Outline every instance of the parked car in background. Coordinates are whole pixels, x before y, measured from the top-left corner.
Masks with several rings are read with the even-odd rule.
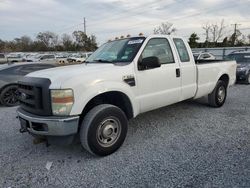
[[[250,51],[239,51],[237,52],[233,52],[226,57],[227,60],[235,60],[237,63],[237,72],[236,70],[237,77],[237,81],[242,81],[246,83],[246,84],[250,84]]]
[[[73,62],[81,63],[85,61],[92,53],[93,52],[85,52],[87,53],[83,53],[73,54],[67,58],[67,61],[70,63],[75,63]]]
[[[42,61],[42,62],[54,60],[55,62],[56,56],[53,54],[44,54],[40,56],[40,61]]]
[[[8,63],[7,62],[7,58],[4,53],[0,53],[0,64]]]
[[[212,53],[204,52],[200,52],[196,53],[198,52],[195,53],[194,51],[193,55],[195,60],[215,60],[216,58]]]
[[[41,55],[38,53],[29,53],[31,54],[27,54],[24,59],[25,59],[25,62],[33,62],[38,61],[38,57]]]
[[[31,56],[31,57],[26,59],[27,62],[42,62],[55,61],[56,58],[54,54],[36,54],[38,55]]]
[[[18,97],[17,84],[18,80],[25,76],[27,74],[35,71],[56,67],[56,65],[55,64],[37,63],[13,63],[15,64],[10,64],[0,65],[0,103],[5,106],[16,106],[18,103]]]
[[[26,61],[22,53],[11,53],[7,55],[7,61],[11,63],[21,62],[25,62]]]
[[[56,62],[60,64],[67,64],[67,59],[69,56],[69,54],[65,53],[60,53],[62,54],[57,54],[56,57]]]

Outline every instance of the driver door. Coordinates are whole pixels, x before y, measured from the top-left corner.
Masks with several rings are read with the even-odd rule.
[[[137,92],[138,100],[140,104],[140,111],[141,113],[171,104],[175,103],[180,101],[181,95],[181,82],[180,67],[179,63],[177,59],[174,55],[172,50],[173,48],[173,44],[171,44],[167,38],[151,38],[147,43],[139,58],[139,62],[144,58],[154,56],[158,58],[161,64],[161,67],[151,69],[141,70],[137,70],[137,84],[138,82],[137,88],[138,88]]]

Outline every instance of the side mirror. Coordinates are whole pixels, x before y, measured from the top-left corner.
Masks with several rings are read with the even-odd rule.
[[[154,56],[150,56],[150,57],[143,58],[142,61],[141,60],[138,64],[139,66],[139,70],[143,70],[157,68],[161,66],[161,64],[158,57]]]

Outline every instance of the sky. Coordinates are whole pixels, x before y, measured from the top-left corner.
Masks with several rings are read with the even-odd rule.
[[[241,24],[237,27],[245,34],[250,34],[250,0],[70,0],[0,0],[0,39],[5,40],[9,40],[26,35],[34,38],[38,32],[45,31],[51,31],[60,35],[64,33],[70,34],[75,30],[84,30],[83,19],[86,18],[86,30],[88,35],[93,34],[97,37],[97,41],[99,45],[108,40],[116,37],[129,35],[136,36],[141,32],[145,35],[152,34],[154,28],[164,22],[172,23],[177,30],[175,34],[186,38],[188,38],[192,32],[196,32],[202,40],[205,36],[202,27],[208,23],[213,24],[218,24],[224,19],[226,27],[226,35],[230,35],[233,31],[233,23]]]

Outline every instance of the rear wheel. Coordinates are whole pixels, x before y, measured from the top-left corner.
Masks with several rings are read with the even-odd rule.
[[[213,107],[219,107],[223,106],[223,105],[225,102],[227,95],[227,86],[225,82],[221,80],[220,79],[217,83],[215,88],[212,93],[208,95],[208,97],[209,105]]]
[[[0,101],[2,105],[10,107],[15,106],[19,105],[18,104],[18,86],[16,85],[10,85],[12,86],[8,86],[3,89],[0,95]]]
[[[123,143],[125,139],[127,132],[127,120],[126,116],[123,111],[119,108],[113,105],[106,104],[102,104],[95,107],[86,114],[81,125],[80,132],[80,137],[81,143],[84,148],[91,153],[95,155],[101,156],[105,156],[111,154],[117,150]]]

